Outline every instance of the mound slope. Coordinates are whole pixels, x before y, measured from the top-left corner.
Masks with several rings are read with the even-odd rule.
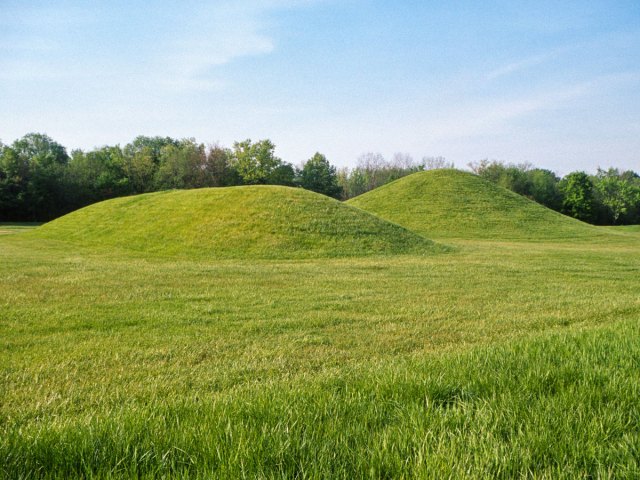
[[[223,258],[301,258],[355,256],[377,254],[424,253],[441,249],[432,242],[415,233],[365,212],[319,194],[299,189],[274,186],[247,186],[161,192],[114,199],[91,205],[46,224],[30,234],[39,237],[92,246],[110,246],[163,255]]]
[[[558,213],[511,191],[485,180],[474,174],[457,170],[447,169],[421,172],[402,178],[352,199],[347,203],[380,216],[430,238],[469,238],[507,240],[566,240],[603,235],[602,231],[595,227]]]

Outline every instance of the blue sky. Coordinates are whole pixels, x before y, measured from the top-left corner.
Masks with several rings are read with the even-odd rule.
[[[396,1],[334,0],[140,1],[0,1],[0,139],[7,143],[31,131],[45,132],[70,149],[128,142],[138,135],[166,135],[231,146],[233,140],[270,138],[277,145],[277,155],[296,165],[319,150],[338,166],[353,166],[362,152],[379,152],[388,157],[403,151],[418,159],[424,156],[443,156],[460,167],[486,157],[515,163],[529,162],[561,173],[610,165],[640,170],[640,1]]]

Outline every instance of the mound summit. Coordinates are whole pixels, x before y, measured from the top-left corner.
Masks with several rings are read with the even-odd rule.
[[[377,215],[430,238],[454,239],[539,240],[569,240],[584,237],[590,238],[601,233],[597,228],[549,209],[516,193],[492,183],[472,173],[449,169],[420,172],[407,176],[354,198],[347,203]]]
[[[94,204],[55,220],[35,230],[32,234],[38,237],[91,246],[115,247],[162,255],[222,258],[312,258],[435,252],[441,248],[420,235],[361,210],[316,193],[297,188],[274,186],[244,186],[236,187],[167,191],[113,199]]]

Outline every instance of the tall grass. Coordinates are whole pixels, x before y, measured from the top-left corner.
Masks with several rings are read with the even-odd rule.
[[[405,255],[284,261],[169,258],[77,245],[20,234],[0,238],[0,478],[34,478],[639,478],[640,444],[640,251],[635,240],[618,235],[615,242],[544,243],[461,241],[447,255]]]
[[[47,412],[44,406],[38,415],[7,419],[0,448],[6,478],[36,477],[47,478],[183,477],[198,478],[446,478],[450,477],[633,478],[640,474],[640,404],[640,346],[636,321],[580,332],[546,334],[529,341],[512,341],[500,346],[474,348],[470,351],[359,366],[353,369],[275,381],[266,378],[224,392],[172,390],[146,398],[113,398],[111,391],[94,408],[66,408],[64,413]]]

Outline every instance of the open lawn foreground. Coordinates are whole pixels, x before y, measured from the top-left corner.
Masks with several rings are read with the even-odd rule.
[[[613,234],[575,243],[456,240],[443,242],[455,248],[430,254],[287,260],[180,259],[68,244],[23,233],[0,236],[0,478],[51,478],[640,478],[640,236],[635,229],[608,230]]]

